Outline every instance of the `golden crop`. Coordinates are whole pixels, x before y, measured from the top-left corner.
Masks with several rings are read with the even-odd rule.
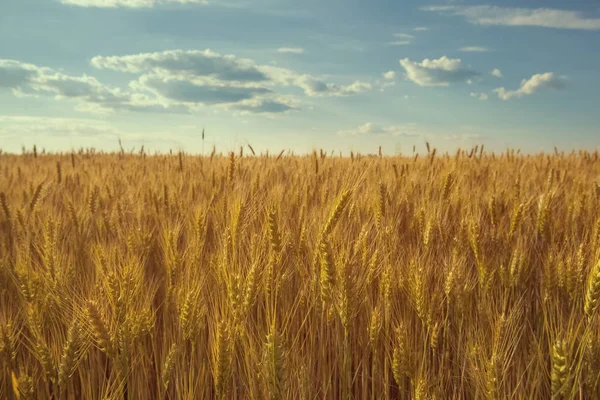
[[[516,153],[488,154],[477,149],[448,156],[430,149],[426,155],[407,158],[356,155],[345,159],[315,152],[312,156],[217,154],[202,158],[185,155],[103,154],[91,150],[70,154],[0,155],[0,399],[499,399],[600,398],[600,159],[597,152],[527,156]]]

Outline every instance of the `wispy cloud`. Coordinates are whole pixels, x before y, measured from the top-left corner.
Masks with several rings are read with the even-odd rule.
[[[466,52],[487,52],[490,50],[486,47],[480,46],[467,46],[459,48],[459,51]]]
[[[503,75],[500,69],[496,68],[491,71],[491,75],[498,78],[502,78],[503,76]]]
[[[396,38],[387,44],[394,46],[404,46],[408,45],[412,43],[412,39],[416,38],[415,37],[414,35],[405,33],[397,33],[393,34],[394,38]]]
[[[477,93],[471,92],[470,95],[472,97],[478,98],[480,100],[484,101],[488,100],[488,94],[484,93]]]
[[[391,70],[392,71],[385,72],[383,75],[383,77],[387,80],[395,80],[396,78],[396,72]]]
[[[556,76],[552,71],[540,74],[534,74],[531,78],[522,80],[519,89],[515,90],[507,90],[503,87],[501,87],[493,90],[498,94],[499,98],[503,100],[508,100],[515,97],[518,98],[527,95],[531,95],[540,91],[550,89],[558,90],[565,88],[565,83],[563,78]]]
[[[396,33],[392,36],[403,39],[412,39],[416,36],[410,34],[402,33]]]
[[[516,8],[482,5],[484,6],[444,6],[424,7],[420,9],[424,11],[436,12],[464,17],[467,21],[473,24],[488,25],[517,26],[532,26],[562,29],[595,30],[600,30],[600,18],[590,18],[580,12],[567,10],[547,8]]]
[[[83,7],[110,8],[124,7],[127,8],[150,8],[157,5],[168,4],[200,4],[204,5],[209,4],[209,0],[60,0],[61,3],[67,5]]]
[[[427,7],[422,7],[421,10],[426,11],[435,12],[450,11],[455,9],[457,7],[455,6],[425,6]]]
[[[375,86],[378,87],[380,92],[384,92],[387,88],[391,87],[396,86],[397,82],[397,74],[395,71],[391,70],[381,74],[384,79],[383,81],[379,80],[375,80]]]
[[[429,29],[430,28],[423,26],[419,26],[421,27],[416,27],[412,29],[415,31],[428,31]]]
[[[276,50],[280,53],[283,53],[300,54],[304,53],[304,49],[303,48],[291,47],[283,47]]]
[[[402,136],[413,137],[420,136],[420,134],[416,132],[416,124],[410,124],[385,126],[376,124],[371,122],[368,122],[363,125],[350,129],[337,131],[338,136],[351,136],[374,135],[381,135]]]
[[[406,71],[405,75],[407,79],[421,86],[447,86],[451,83],[461,82],[465,82],[479,75],[479,73],[470,69],[463,67],[461,59],[451,59],[445,56],[443,56],[438,59],[425,59],[421,62],[414,62],[407,58],[400,60],[400,64]]]
[[[199,4],[204,5],[209,4],[209,0],[60,0],[61,3],[67,5],[83,7],[110,8],[124,7],[125,8],[150,8],[157,5],[170,4]]]

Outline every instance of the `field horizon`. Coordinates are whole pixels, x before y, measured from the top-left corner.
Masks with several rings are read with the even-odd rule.
[[[438,151],[432,141],[424,140],[419,145],[413,144],[408,151],[397,151],[393,153],[386,153],[387,146],[374,145],[372,151],[367,151],[313,148],[309,151],[295,151],[291,149],[280,149],[276,151],[272,151],[254,147],[250,144],[219,147],[206,143],[206,150],[194,151],[185,150],[185,146],[160,150],[149,148],[144,145],[126,148],[119,139],[114,149],[106,149],[91,147],[80,147],[61,151],[51,150],[35,145],[29,147],[21,146],[20,152],[10,151],[0,148],[0,155],[15,156],[46,156],[61,157],[74,155],[81,156],[142,156],[146,157],[182,155],[186,157],[199,158],[228,157],[232,152],[237,157],[273,158],[292,157],[322,157],[336,158],[371,157],[406,159],[421,158],[430,156],[431,149],[435,149],[437,157],[454,157],[458,154],[462,156],[485,155],[489,157],[509,157],[564,156],[585,155],[593,156],[600,152],[600,148],[593,148],[577,147],[567,148],[554,146],[552,150],[523,151],[522,149],[508,146],[500,150],[489,150],[483,142],[464,147],[458,146],[452,150]]]

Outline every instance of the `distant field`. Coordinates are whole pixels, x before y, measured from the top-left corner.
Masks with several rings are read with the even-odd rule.
[[[598,153],[520,155],[513,151],[493,155],[478,148],[446,156],[428,148],[428,153],[412,157],[335,157],[316,152],[311,156],[255,156],[249,151],[199,157],[180,154],[149,156],[142,153],[99,153],[0,155],[0,399],[509,399],[600,398],[600,157]]]

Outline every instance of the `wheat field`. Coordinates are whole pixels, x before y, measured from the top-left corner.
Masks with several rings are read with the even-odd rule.
[[[0,154],[0,399],[588,399],[600,397],[600,156],[589,152],[524,155],[513,150],[494,154],[479,147],[442,155],[427,144],[427,152],[406,157],[361,156],[341,157],[316,151],[309,156],[255,154],[252,149],[200,157],[185,154],[105,153],[89,150],[60,154],[29,152],[20,155]]]

